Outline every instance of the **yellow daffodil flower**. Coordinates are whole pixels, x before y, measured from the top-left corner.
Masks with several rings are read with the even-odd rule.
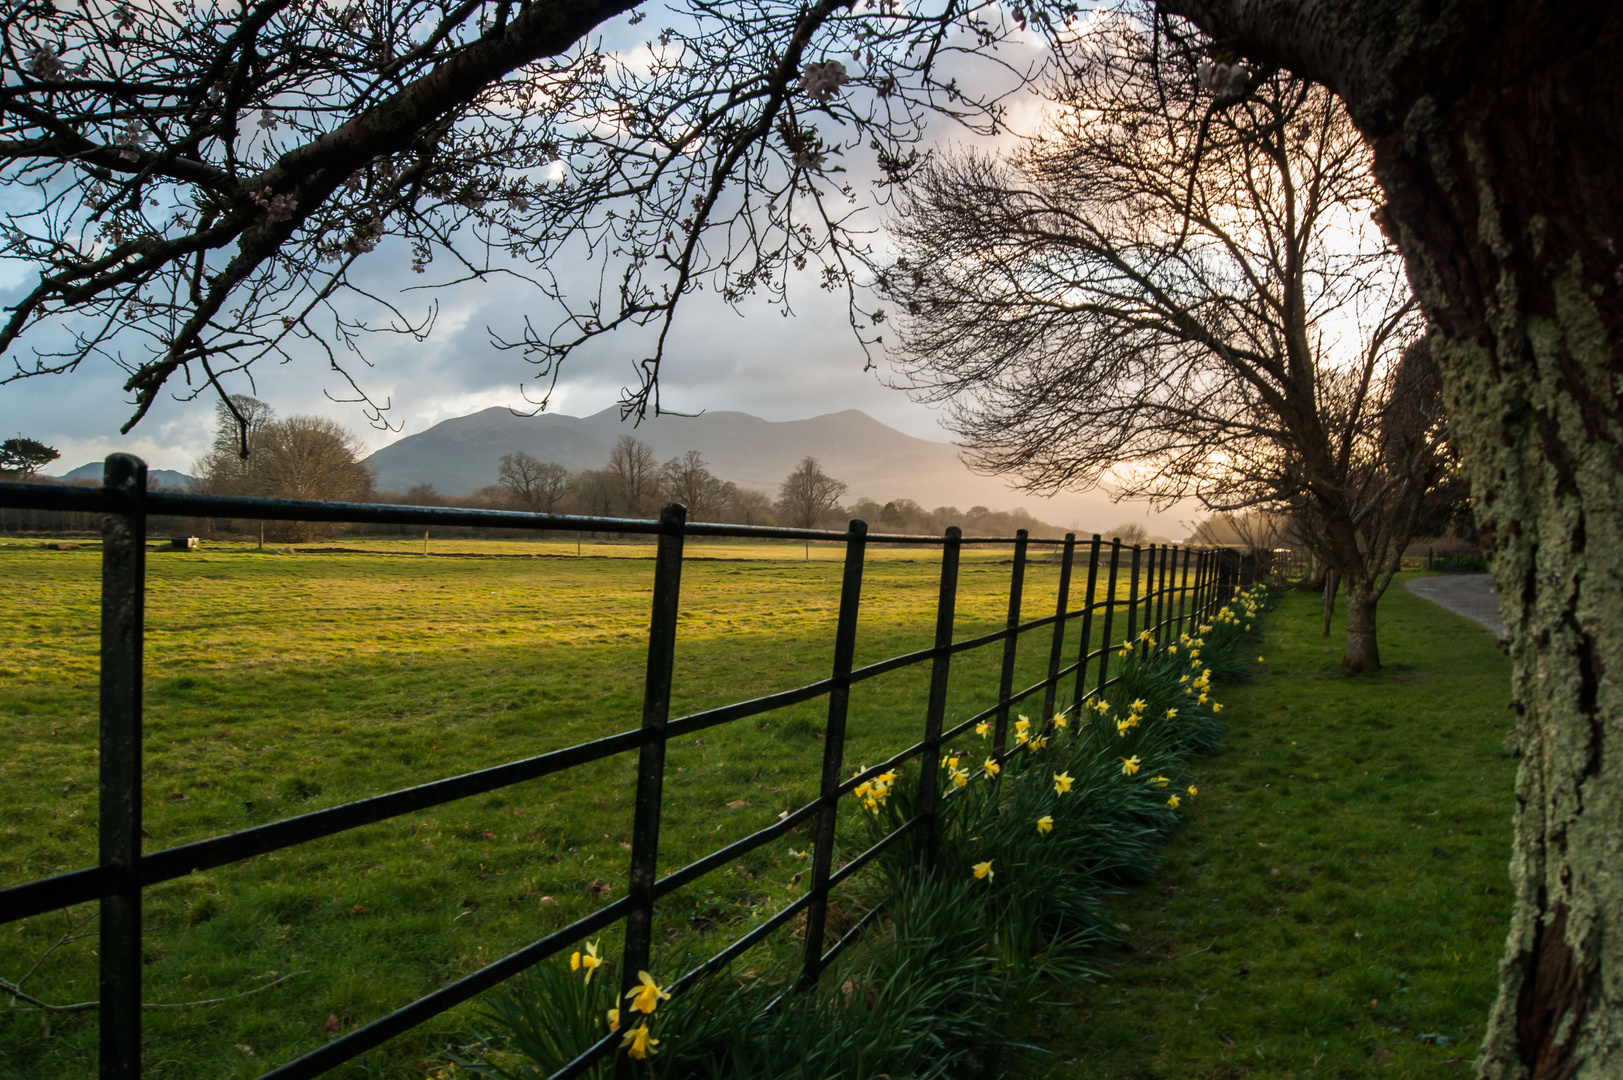
[[[585,982],[589,983],[595,970],[605,962],[598,955],[598,942],[587,943],[585,955],[577,951],[572,954],[570,960],[571,971],[577,971],[584,968],[586,972]]]
[[[607,1010],[607,1017],[611,1030],[619,1027],[620,1021],[620,1011],[618,1007],[614,1007]]]
[[[975,733],[984,739],[986,738],[990,730],[990,723],[982,721],[975,726]]]
[[[1177,715],[1177,708],[1168,708],[1165,713],[1165,717],[1168,719],[1174,719]]]
[[[1026,731],[1030,726],[1030,721],[1025,715],[1018,715],[1015,727],[1017,731]]]
[[[1186,674],[1180,678],[1180,683],[1188,683],[1190,679],[1190,676]]]
[[[952,756],[945,759],[943,767],[949,770],[949,771],[957,769],[959,760],[957,756]]]
[[[1147,703],[1141,699],[1135,699],[1130,706],[1130,711],[1137,713],[1143,712],[1147,707]]]
[[[1027,731],[1022,730],[1015,733],[1015,742],[1017,746],[1026,743],[1029,738]]]
[[[660,1000],[669,999],[670,995],[662,990],[647,971],[638,971],[638,978],[641,985],[626,992],[625,997],[632,999],[632,1009],[648,1014],[654,1013]]]
[[[1186,789],[1189,796],[1193,797],[1198,795],[1198,789],[1195,785],[1191,785]]]
[[[1111,707],[1109,702],[1104,700],[1100,700],[1093,706],[1101,715],[1109,711]]]
[[[888,771],[875,778],[877,784],[883,785],[887,787],[893,784],[897,778],[897,774],[893,771]]]
[[[1177,795],[1173,794],[1169,798],[1167,802],[1171,808],[1176,809],[1180,806],[1180,801]]]
[[[1130,719],[1124,719],[1117,722],[1118,733],[1119,737],[1125,737],[1126,732],[1132,727],[1137,725]]]
[[[1167,648],[1168,654],[1176,655],[1178,651],[1178,645],[1174,644],[1169,644]]]
[[[1065,794],[1071,790],[1073,783],[1073,779],[1066,771],[1058,774],[1054,774],[1054,785],[1056,794]]]
[[[1126,775],[1132,775],[1137,773],[1142,765],[1139,756],[1135,755],[1131,757],[1123,759],[1122,773]]]
[[[1057,713],[1052,719],[1052,723],[1055,728],[1062,729],[1068,727],[1068,718],[1062,714]]]
[[[659,1040],[653,1039],[646,1023],[642,1023],[627,1031],[622,1041],[621,1046],[626,1049],[628,1057],[635,1060],[644,1060],[650,1055],[657,1052],[652,1048],[658,1045]]]
[[[976,864],[973,868],[973,873],[976,879],[990,881],[994,876],[991,860]]]
[[[1264,657],[1259,655],[1257,658],[1257,662],[1260,664],[1266,662]]]
[[[1157,784],[1158,786],[1165,787],[1169,782],[1169,778],[1159,775],[1152,778],[1147,782]]]
[[[996,777],[1001,771],[1001,766],[992,758],[988,756],[983,763],[983,769],[989,777]]]
[[[951,774],[951,778],[955,787],[961,788],[967,785],[969,775],[967,769],[955,769]]]
[[[1045,815],[1036,820],[1036,828],[1040,834],[1045,834],[1051,832],[1053,828],[1053,821],[1051,815]]]
[[[852,793],[855,797],[864,798],[869,796],[873,788],[873,782],[869,781],[861,784],[854,788]]]
[[[1153,640],[1153,635],[1147,629],[1140,632],[1139,636],[1139,640],[1146,642],[1149,642]]]
[[[1214,713],[1220,713],[1223,709],[1223,704],[1214,702],[1211,707]]]
[[[1030,748],[1034,751],[1043,749],[1048,744],[1048,738],[1045,736],[1037,736],[1030,741]]]
[[[1198,704],[1206,704],[1209,698],[1209,694],[1202,692],[1197,699]]]

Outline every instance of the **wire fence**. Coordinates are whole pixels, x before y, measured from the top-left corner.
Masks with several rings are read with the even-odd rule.
[[[665,896],[806,824],[814,840],[807,892],[673,982],[673,994],[719,968],[805,913],[800,985],[808,987],[879,912],[872,908],[832,945],[826,943],[830,893],[889,848],[910,839],[917,873],[929,873],[943,745],[981,722],[993,722],[993,757],[1005,760],[1011,707],[1040,694],[1045,725],[1058,711],[1073,715],[1112,684],[1112,642],[1143,636],[1162,644],[1206,620],[1245,584],[1251,570],[1236,552],[1088,540],[963,537],[955,526],[940,536],[872,534],[860,520],[842,532],[688,522],[681,504],[668,505],[656,521],[446,508],[255,499],[147,490],[145,464],[129,455],[111,455],[100,488],[0,482],[0,508],[94,514],[101,526],[99,859],[95,866],[0,888],[0,925],[94,900],[100,904],[100,1078],[134,1080],[141,1075],[142,891],[163,882],[409,813],[523,783],[623,753],[638,756],[626,894],[508,955],[262,1075],[262,1080],[317,1077],[618,922],[624,924],[623,991],[650,965],[655,906]],[[145,561],[149,520],[157,515],[577,532],[599,531],[652,537],[655,551],[640,726],[566,748],[154,852],[142,851],[142,736]],[[824,679],[781,692],[673,718],[670,713],[685,542],[692,538],[823,541],[844,546],[831,674]],[[666,748],[670,740],[821,697],[827,710],[818,796],[766,827],[662,876],[657,873]],[[929,545],[941,551],[933,645],[856,668],[854,658],[864,569],[870,545]],[[845,777],[846,722],[852,686],[924,661],[931,665],[921,740],[871,767]],[[839,799],[870,779],[915,759],[921,764],[915,816],[843,865],[834,866]],[[1013,546],[1004,629],[957,641],[953,636],[960,554],[965,545]],[[1001,646],[998,692],[988,707],[947,727],[946,711],[953,657]],[[1055,553],[1060,569],[1055,611],[1029,619],[1023,610],[1024,578],[1035,548]],[[1023,689],[1013,685],[1021,635],[1049,629],[1046,676]],[[613,1053],[632,1022],[627,1009],[619,1026],[554,1075],[554,1080],[578,1076]],[[1084,603],[1070,606],[1072,577],[1085,572]],[[1067,629],[1079,621],[1075,659],[1066,660]],[[616,1068],[628,1076],[629,1060],[620,1055]]]

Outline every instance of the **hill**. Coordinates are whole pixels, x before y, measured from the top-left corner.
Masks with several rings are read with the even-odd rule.
[[[698,449],[716,476],[776,495],[779,483],[804,456],[816,456],[827,473],[847,483],[850,498],[910,498],[925,506],[1024,508],[1040,518],[1065,527],[1105,528],[1134,515],[1134,508],[1113,506],[1102,494],[1068,495],[1049,500],[1020,495],[999,479],[975,474],[959,459],[957,447],[908,436],[855,409],[794,421],[770,421],[738,411],[717,411],[695,416],[660,416],[635,425],[621,422],[613,407],[583,418],[551,413],[527,418],[498,407],[445,421],[421,433],[404,438],[371,455],[378,489],[400,491],[425,482],[447,495],[469,494],[496,481],[499,459],[516,450],[575,469],[603,467],[614,442],[624,433],[648,443],[662,461]]]

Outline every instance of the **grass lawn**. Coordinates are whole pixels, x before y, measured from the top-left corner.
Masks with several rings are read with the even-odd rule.
[[[1228,1080],[1232,1078],[1465,1078],[1491,1001],[1511,900],[1507,877],[1515,762],[1500,744],[1509,727],[1509,665],[1488,631],[1410,594],[1398,580],[1380,604],[1382,671],[1353,679],[1339,674],[1342,634],[1324,638],[1318,597],[1292,592],[1269,618],[1256,681],[1222,691],[1231,721],[1227,754],[1191,764],[1205,774],[1185,829],[1167,843],[1157,883],[1120,898],[1115,914],[1129,947],[1104,958],[1105,976],[1034,1020],[1036,1038],[1053,1052],[1032,1075],[1130,1080]]]
[[[574,558],[574,543],[430,541],[435,554],[540,555],[544,558],[422,558],[420,541],[334,541],[374,553],[281,554],[228,543],[148,556],[144,823],[149,851],[523,757],[637,726],[653,565],[650,545],[584,545],[603,558]],[[146,892],[144,1000],[160,1005],[229,997],[225,1004],[146,1012],[146,1078],[253,1077],[579,917],[624,891],[635,758],[626,756],[166,883]],[[37,541],[0,542],[0,886],[92,864],[96,849],[98,548],[46,552]],[[836,547],[792,545],[693,544],[684,579],[673,716],[813,681],[829,674],[840,571]],[[824,703],[814,702],[673,743],[668,754],[661,873],[758,829],[816,794]],[[660,903],[658,955],[722,944],[793,897],[804,835],[713,873]],[[0,975],[52,1004],[96,999],[94,904],[0,927]],[[936,551],[875,548],[866,571],[858,663],[926,646],[932,638],[939,562]],[[10,1079],[93,1075],[96,1013],[48,1014],[0,1004],[0,1076]],[[853,693],[847,766],[876,762],[921,735],[928,667],[915,666],[860,685]],[[1008,550],[965,549],[957,632],[961,637],[1002,626],[1008,587]],[[333,1075],[416,1076],[467,1027],[459,1009]],[[956,658],[949,721],[984,708],[996,688],[997,648]],[[1052,612],[1058,568],[1038,560],[1027,573],[1027,613]],[[1016,685],[1035,683],[1047,664],[1047,630],[1023,643]]]

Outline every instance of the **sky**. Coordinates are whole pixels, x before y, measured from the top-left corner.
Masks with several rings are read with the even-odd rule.
[[[819,290],[809,275],[791,288],[792,315],[760,300],[732,310],[706,291],[688,296],[678,316],[660,379],[662,408],[673,411],[738,410],[771,420],[794,420],[854,408],[915,437],[950,443],[939,413],[886,384],[888,369],[866,370],[868,360],[848,325],[843,298]],[[352,396],[346,381],[313,349],[289,365],[257,367],[254,384],[232,387],[260,398],[281,414],[318,414],[349,426],[372,451],[445,420],[494,406],[530,410],[525,398],[545,389],[519,354],[495,348],[490,333],[516,334],[526,313],[536,313],[538,325],[550,325],[533,285],[499,277],[436,290],[437,324],[426,342],[385,334],[368,341],[366,361],[351,358],[349,372],[373,401],[389,403],[382,425],[372,424],[361,406],[341,399]],[[211,393],[186,402],[184,385],[174,386],[128,436],[118,433],[133,411],[131,395],[121,389],[126,373],[109,361],[93,359],[71,374],[25,380],[0,387],[0,432],[33,437],[59,449],[62,458],[46,471],[64,472],[117,451],[135,453],[154,467],[190,472],[211,441],[215,410]],[[633,363],[646,349],[630,334],[603,338],[567,363],[548,404],[549,411],[584,416],[615,405],[626,385],[636,385]],[[408,316],[426,312],[429,296],[399,292],[423,281],[409,272],[403,251],[384,246],[359,264],[359,283],[380,294],[396,296]],[[12,303],[33,281],[14,263],[0,262],[0,303]],[[938,141],[963,138],[961,130],[937,128]],[[1011,493],[1008,505],[1026,504],[1041,516],[1040,505]]]

